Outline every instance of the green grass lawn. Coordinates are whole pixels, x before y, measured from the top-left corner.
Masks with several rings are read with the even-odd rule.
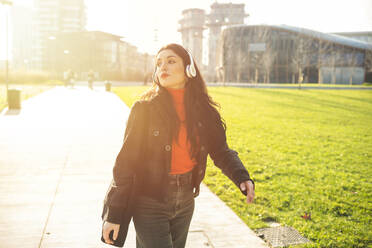
[[[335,247],[339,248],[362,247],[371,247],[372,241],[372,179],[372,91],[354,90],[303,90],[259,89],[210,87],[209,91],[214,100],[221,104],[221,112],[227,124],[227,133],[229,146],[239,152],[240,157],[256,183],[256,195],[254,204],[246,205],[245,200],[236,187],[209,161],[205,184],[235,211],[248,226],[253,229],[267,227],[270,220],[296,228],[303,236],[311,240],[312,244],[303,245],[299,247]],[[129,106],[146,87],[125,87],[113,89]],[[311,214],[311,221],[301,217],[306,212]]]
[[[367,83],[359,84],[352,84],[354,85],[346,84],[328,84],[308,83],[303,83],[302,82],[301,87],[307,88],[305,87],[325,87],[344,88],[371,88],[372,84],[365,82]],[[262,83],[258,83],[256,84],[252,83],[252,85],[271,86],[284,86],[299,87],[300,85],[296,83],[296,84],[289,83],[283,84],[285,83],[272,83],[268,84]],[[226,82],[227,86],[229,82]],[[232,82],[235,83],[237,82]]]
[[[11,85],[10,84],[9,89],[14,89],[16,88],[21,90],[21,97],[22,101],[27,99],[40,93],[46,90],[50,89],[55,86],[53,85]],[[6,106],[7,108],[6,93],[6,87],[3,83],[0,86],[0,113]]]

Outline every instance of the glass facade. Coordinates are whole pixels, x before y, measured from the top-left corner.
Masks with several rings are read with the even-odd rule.
[[[329,35],[328,39],[324,39],[319,32],[307,33],[300,32],[283,28],[279,26],[257,25],[241,25],[224,29],[222,34],[219,52],[221,53],[219,65],[223,70],[223,77],[219,81],[230,82],[275,83],[350,83],[361,83],[364,79],[364,74],[371,70],[370,62],[366,61],[366,52],[370,56],[372,50],[361,48],[357,46],[353,46],[347,43],[343,44],[338,41],[332,42],[332,35]],[[331,82],[324,81],[322,74],[324,68],[337,68],[349,68],[346,70],[342,69],[344,76],[335,75],[330,77]],[[361,73],[358,77],[358,81],[354,81],[355,73]],[[344,71],[350,71],[350,78]],[[340,70],[331,70],[331,73],[335,73]],[[334,81],[342,78],[342,82]]]

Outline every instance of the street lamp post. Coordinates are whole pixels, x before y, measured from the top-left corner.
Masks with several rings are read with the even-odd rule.
[[[6,75],[6,81],[5,79],[6,84],[7,100],[8,98],[8,79],[9,69],[8,60],[9,62],[8,53],[8,10],[6,10],[6,59],[5,63]],[[12,6],[12,2],[7,0],[0,0],[0,3],[4,5],[7,5]]]
[[[56,42],[56,37],[54,36],[49,36],[48,39],[48,41],[52,41],[50,42],[48,42],[48,46],[49,62],[52,65],[49,67],[53,72],[53,77],[57,77],[57,72],[56,59],[57,54],[56,50],[57,50]],[[51,44],[52,43],[52,46]]]

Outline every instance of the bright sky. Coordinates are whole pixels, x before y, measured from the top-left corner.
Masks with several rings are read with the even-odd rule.
[[[181,37],[177,29],[182,10],[189,8],[203,8],[209,14],[211,4],[216,0],[187,0],[183,1],[167,0],[148,1],[144,0],[108,0],[104,1],[90,0],[85,0],[87,8],[87,30],[97,30],[112,33],[123,36],[125,40],[137,46],[140,51],[155,53],[160,46],[170,42],[176,42],[181,43]],[[284,24],[307,28],[324,32],[361,31],[372,31],[372,0],[266,0],[240,0],[224,1],[220,0],[219,3],[231,2],[236,3],[245,3],[245,11],[251,16],[246,19],[246,24]],[[1,6],[0,31],[0,59],[4,58],[5,42],[4,24],[5,16],[4,7]],[[31,5],[33,0],[14,0],[13,2],[24,5]],[[154,41],[155,29],[157,29],[158,42]]]

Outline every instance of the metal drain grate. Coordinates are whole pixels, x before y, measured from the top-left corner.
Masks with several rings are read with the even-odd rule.
[[[300,235],[298,231],[291,227],[281,226],[276,227],[266,228],[256,229],[255,231],[259,237],[263,239],[273,247],[282,247],[290,245],[300,244],[310,242],[309,240],[304,237]]]

